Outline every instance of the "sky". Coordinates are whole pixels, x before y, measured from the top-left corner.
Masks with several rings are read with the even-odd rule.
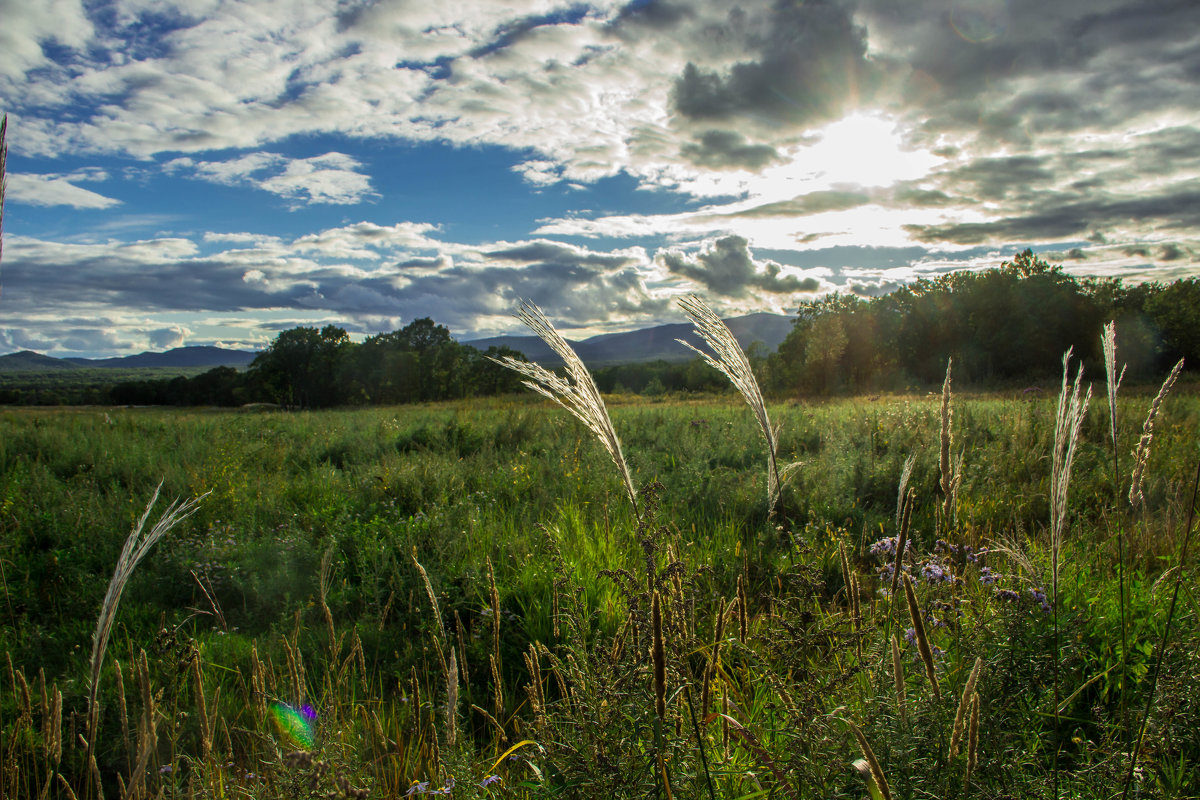
[[[1076,275],[1167,281],[1200,274],[1200,4],[1192,0],[505,0],[0,0],[0,112],[8,113],[8,177],[0,283],[0,354],[28,349],[56,356],[108,357],[196,344],[258,350],[292,326],[339,324],[357,340],[429,316],[463,339],[524,331],[512,315],[523,298],[540,305],[564,334],[574,338],[685,320],[677,298],[694,292],[726,316],[759,311],[794,313],[801,303],[834,291],[873,296],[955,269],[993,267],[1027,247]]]

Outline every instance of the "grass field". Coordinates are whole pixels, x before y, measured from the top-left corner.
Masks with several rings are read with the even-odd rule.
[[[574,418],[536,396],[463,404],[310,413],[26,408],[0,410],[0,650],[0,794],[10,797],[290,797],[394,797],[442,792],[460,797],[1121,797],[1135,746],[1140,750],[1128,797],[1189,797],[1200,782],[1200,642],[1192,554],[1178,570],[1196,465],[1200,406],[1193,386],[1177,386],[1158,411],[1142,507],[1126,500],[1137,440],[1154,392],[1121,391],[1116,475],[1102,388],[1084,419],[1069,492],[1054,608],[1050,538],[1054,397],[1037,393],[953,397],[952,457],[961,456],[961,482],[949,517],[940,481],[940,395],[771,404],[782,463],[800,462],[782,492],[782,515],[768,516],[765,443],[751,415],[737,396],[610,405],[643,513],[636,519],[609,456]],[[93,629],[123,544],[160,480],[165,498],[209,495],[136,568],[119,606],[97,689],[100,713],[89,760],[86,732]],[[904,579],[893,582],[900,480],[912,457]]]

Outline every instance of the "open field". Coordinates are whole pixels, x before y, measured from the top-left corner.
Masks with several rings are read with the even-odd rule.
[[[0,651],[0,791],[5,797],[70,796],[118,796],[211,797],[402,796],[443,790],[460,797],[868,797],[869,786],[897,797],[1120,797],[1147,701],[1151,708],[1129,797],[1188,797],[1200,780],[1200,638],[1192,553],[1174,595],[1200,439],[1200,406],[1194,386],[1177,386],[1158,412],[1141,509],[1128,505],[1131,459],[1153,393],[1121,392],[1115,480],[1107,403],[1098,383],[1074,459],[1054,614],[1049,543],[1054,397],[1037,393],[953,398],[952,453],[963,465],[950,519],[940,485],[940,396],[890,397],[770,406],[782,463],[801,462],[783,488],[783,516],[768,518],[764,440],[738,397],[613,405],[612,418],[637,487],[649,486],[658,506],[636,520],[609,457],[574,418],[534,396],[460,404],[301,413],[78,408],[0,410]],[[160,480],[165,498],[211,495],[148,553],[127,584],[101,673],[93,768],[83,743],[95,621],[124,541]],[[899,482],[912,454],[908,573],[925,636],[916,631],[903,581],[892,582]],[[1161,667],[1156,666],[1169,610],[1174,621]],[[882,774],[865,780],[851,764],[861,758]]]

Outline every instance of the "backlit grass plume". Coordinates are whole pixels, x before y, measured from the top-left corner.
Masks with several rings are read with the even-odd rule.
[[[566,365],[567,377],[562,377],[534,363],[517,360],[507,356],[491,360],[526,377],[524,385],[558,403],[579,420],[594,434],[608,453],[617,467],[636,517],[638,513],[636,494],[630,472],[622,454],[621,447],[602,398],[592,376],[576,353],[555,329],[542,311],[531,302],[525,300],[516,316],[553,349]]]
[[[1153,436],[1154,423],[1162,403],[1173,387],[1184,365],[1182,357],[1171,370],[1152,402],[1143,426],[1143,431],[1134,454],[1135,462],[1132,474],[1129,495],[1129,503],[1135,507],[1145,502],[1143,491],[1143,482]]]
[[[88,698],[87,740],[90,753],[94,746],[99,713],[97,698],[100,674],[107,645],[122,594],[135,568],[162,537],[196,510],[199,503],[207,494],[181,502],[177,500],[170,504],[155,525],[143,536],[143,529],[158,498],[161,487],[160,483],[135,526],[126,540],[104,599],[94,635]]]
[[[781,476],[777,461],[778,435],[771,425],[764,399],[748,359],[731,331],[721,318],[698,297],[691,295],[680,299],[680,304],[691,319],[697,333],[708,347],[710,353],[682,340],[676,340],[695,352],[707,363],[724,374],[739,391],[753,412],[767,443],[768,457],[768,506],[772,513],[777,509],[781,487]]]

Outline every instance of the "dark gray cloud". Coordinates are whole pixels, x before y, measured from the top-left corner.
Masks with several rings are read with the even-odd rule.
[[[733,234],[716,240],[691,257],[676,250],[662,250],[655,258],[671,272],[702,284],[715,293],[729,297],[743,297],[753,288],[773,293],[812,292],[820,289],[820,282],[813,278],[800,279],[792,275],[781,275],[782,266],[773,261],[756,262],[751,255],[747,239]]]
[[[1200,6],[1190,0],[1061,0],[1050,5],[1039,0],[932,0],[920,3],[897,3],[890,0],[862,0],[858,5],[859,16],[871,33],[872,57],[892,62],[901,81],[892,87],[899,109],[920,123],[930,138],[956,131],[973,137],[976,149],[1002,143],[1026,148],[1043,135],[1117,127],[1145,112],[1189,104],[1200,65]]]
[[[744,136],[737,132],[721,130],[708,130],[697,137],[695,141],[683,144],[681,154],[693,164],[711,169],[745,169],[755,171],[770,164],[779,162],[781,158],[775,148],[769,145],[749,143]]]
[[[570,267],[583,265],[608,269],[618,269],[632,264],[636,259],[628,254],[613,254],[596,252],[548,240],[538,240],[529,243],[507,248],[488,251],[484,254],[488,259],[509,261],[527,264],[541,263],[549,266]]]
[[[1132,222],[1148,228],[1197,230],[1200,226],[1200,182],[1190,182],[1171,191],[1146,197],[1098,195],[1081,199],[1077,196],[1048,193],[1038,201],[1036,210],[987,222],[953,223],[942,225],[910,225],[904,227],[919,241],[928,243],[977,244],[990,243],[1009,244],[1021,242],[1056,241],[1072,238],[1084,238],[1091,229],[1114,229],[1128,226]]]
[[[690,61],[672,87],[673,108],[686,119],[704,121],[745,117],[804,126],[836,119],[842,112],[872,95],[879,78],[867,57],[867,32],[853,22],[849,8],[833,0],[817,0],[801,3],[779,0],[765,13],[760,7],[748,13],[739,6],[729,13],[727,36],[739,41],[747,56],[726,70],[712,69]]]

